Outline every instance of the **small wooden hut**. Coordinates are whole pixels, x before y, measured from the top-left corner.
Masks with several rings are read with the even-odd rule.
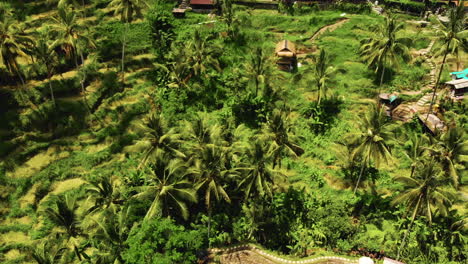
[[[297,56],[295,46],[291,41],[287,40],[283,40],[276,44],[276,46],[275,53],[278,58],[277,64],[278,66],[281,70],[290,71],[296,68],[297,66]]]
[[[190,6],[195,10],[201,10],[201,9],[205,10],[209,10],[214,8],[214,1],[212,0],[190,0]]]
[[[468,79],[456,79],[458,80],[453,80],[445,83],[450,89],[451,90],[450,95],[451,99],[456,101],[461,100],[463,100],[464,96],[464,94],[468,92]]]
[[[186,9],[182,8],[174,8],[172,11],[172,12],[174,16],[174,17],[181,18],[185,17],[185,15]]]

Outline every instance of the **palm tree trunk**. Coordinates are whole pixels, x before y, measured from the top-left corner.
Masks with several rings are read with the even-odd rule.
[[[356,185],[354,189],[354,194],[355,194],[359,185],[359,183],[363,173],[365,165],[365,164],[363,161],[360,172]]]
[[[380,95],[381,91],[382,86],[385,73],[385,57],[384,59],[383,57],[381,66],[382,68],[380,80],[379,89],[379,93]]]
[[[397,257],[396,260],[399,260],[401,252],[401,251],[403,248],[406,241],[407,236],[410,231],[411,228],[413,224],[416,217],[417,213],[419,209],[420,203],[422,198],[421,195],[420,195],[414,211],[412,217],[410,224],[405,232],[402,242],[399,249],[397,253]]]
[[[211,228],[211,217],[212,211],[211,213],[211,209],[209,206],[208,211],[208,233],[207,231],[208,235],[208,248],[211,248],[210,234]]]
[[[86,98],[86,94],[84,82],[84,78],[80,80],[80,83],[82,95],[82,99],[89,113],[91,113],[91,109],[88,103]],[[78,72],[79,65],[78,64],[77,56],[76,54],[74,55],[75,59],[75,65]],[[84,65],[84,61],[82,61],[82,66]],[[83,60],[82,54],[80,55],[82,59]]]
[[[427,112],[426,120],[427,120],[429,115],[432,111],[432,109],[435,99],[436,93],[443,69],[445,64],[446,58],[449,52],[449,50],[450,40],[449,42],[448,40],[446,49],[441,66],[433,91],[431,102],[428,113]]]
[[[122,50],[121,65],[122,83],[123,86],[125,86],[125,54],[126,40],[126,36],[128,28],[128,22],[126,22],[125,25],[123,37],[122,46]]]
[[[48,79],[49,87],[51,95],[51,99],[53,103],[55,109],[56,105],[53,89],[51,81],[51,74],[49,71],[48,75]]]

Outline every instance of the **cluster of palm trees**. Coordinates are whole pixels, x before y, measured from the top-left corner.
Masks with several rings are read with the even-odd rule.
[[[19,23],[11,9],[6,9],[0,17],[0,61],[7,69],[10,74],[16,76],[21,82],[22,88],[26,90],[26,76],[33,74],[39,76],[45,73],[48,80],[50,96],[53,103],[55,105],[54,89],[50,80],[60,66],[74,64],[77,70],[84,66],[85,60],[85,53],[89,53],[89,49],[95,48],[95,43],[89,31],[89,27],[83,19],[86,6],[84,1],[59,0],[61,1],[49,1],[57,4],[57,13],[50,17],[49,21],[36,32],[26,31],[26,25],[31,22]],[[146,2],[141,0],[111,0],[109,5],[125,24],[125,29],[136,18],[141,16],[141,10],[146,6]],[[122,42],[122,57],[121,61],[122,81],[124,83],[124,75],[125,49],[126,43],[125,38],[126,30]],[[81,91],[86,106],[85,88],[86,74],[80,74],[80,81]],[[22,65],[17,61],[22,57],[31,61],[28,65]]]
[[[403,188],[393,201],[393,205],[404,204],[410,213],[410,222],[402,239],[398,253],[398,258],[406,242],[407,236],[416,218],[421,215],[425,215],[430,224],[434,213],[445,217],[456,197],[455,193],[461,182],[460,172],[464,169],[464,159],[468,154],[468,143],[464,129],[460,127],[452,127],[446,132],[436,136],[429,136],[413,132],[407,136],[405,131],[398,130],[399,126],[391,123],[384,113],[382,109],[374,105],[373,109],[365,115],[360,123],[360,132],[351,135],[347,142],[348,144],[350,162],[344,164],[347,169],[355,168],[358,163],[361,167],[354,189],[354,193],[360,185],[364,170],[373,165],[378,167],[382,162],[392,164],[393,157],[390,146],[407,141],[405,155],[410,162],[410,171],[409,175],[396,176],[395,180],[401,183]]]
[[[122,260],[120,253],[133,224],[128,217],[135,203],[148,206],[143,221],[149,221],[157,217],[169,217],[182,220],[189,218],[190,206],[198,203],[205,204],[208,216],[208,236],[210,236],[211,215],[217,205],[228,204],[238,201],[250,202],[267,197],[272,197],[274,192],[287,183],[283,175],[276,167],[285,156],[297,156],[303,153],[292,131],[292,125],[282,112],[275,111],[259,135],[255,135],[251,130],[242,125],[235,127],[228,127],[212,122],[201,112],[191,122],[187,121],[180,127],[171,127],[162,114],[154,114],[142,123],[139,131],[144,139],[141,143],[141,160],[137,169],[138,181],[127,178],[120,179],[100,178],[90,182],[86,189],[89,198],[79,207],[75,196],[69,195],[53,196],[47,201],[48,205],[42,212],[56,227],[53,232],[60,243],[52,243],[56,245],[67,245],[62,248],[52,246],[51,241],[45,240],[34,252],[33,256],[36,260],[41,258],[44,248],[49,248],[50,252],[58,252],[54,257],[61,258],[95,259]],[[97,254],[90,256],[87,252],[90,247],[99,249]],[[98,239],[99,243],[95,245],[90,242]]]

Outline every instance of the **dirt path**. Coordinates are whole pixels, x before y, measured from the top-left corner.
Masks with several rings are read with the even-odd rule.
[[[320,35],[328,31],[330,32],[335,30],[342,25],[348,21],[349,21],[349,18],[342,18],[342,19],[334,24],[328,25],[323,27],[314,33],[314,34],[310,39],[311,42],[315,41]]]

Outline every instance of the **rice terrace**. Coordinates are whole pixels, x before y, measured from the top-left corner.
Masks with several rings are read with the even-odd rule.
[[[77,264],[359,264],[468,263],[468,113],[468,1],[456,0],[23,0],[0,0],[0,263]]]

